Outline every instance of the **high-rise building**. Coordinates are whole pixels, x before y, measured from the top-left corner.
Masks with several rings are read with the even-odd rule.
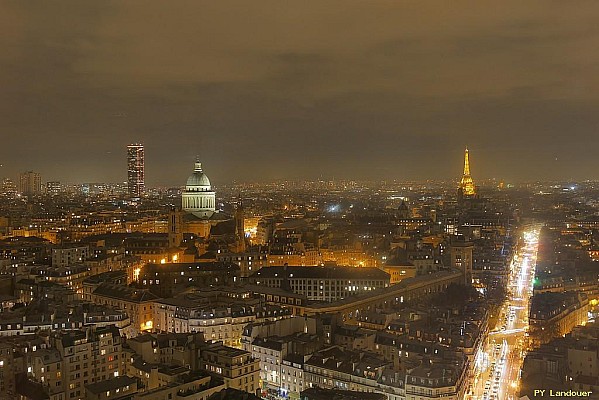
[[[128,194],[135,196],[141,196],[144,192],[145,187],[144,174],[144,146],[140,144],[132,144],[127,147],[128,175]]]
[[[14,182],[10,179],[8,178],[4,178],[2,184],[2,194],[6,195],[7,196],[15,196],[17,193],[17,187]]]
[[[62,186],[60,182],[58,181],[50,181],[46,183],[46,193],[52,196],[59,195],[62,191]]]
[[[463,175],[460,184],[460,190],[462,195],[467,197],[470,196],[474,196],[476,193],[476,188],[470,173],[469,152],[467,148],[465,150]]]
[[[26,171],[28,172],[21,173],[19,179],[19,190],[21,194],[26,195],[41,194],[41,178],[40,174],[32,171]]]

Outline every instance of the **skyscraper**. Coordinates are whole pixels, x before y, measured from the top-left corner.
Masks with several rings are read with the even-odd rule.
[[[17,193],[17,186],[12,180],[8,178],[4,178],[3,182],[2,183],[2,194],[8,196],[12,197],[16,195]]]
[[[26,195],[41,194],[41,178],[40,174],[32,171],[26,171],[28,172],[21,173],[19,177],[19,190],[21,194]]]
[[[56,196],[62,192],[62,186],[60,182],[58,181],[50,181],[46,183],[46,193],[52,196]]]
[[[128,177],[128,193],[133,196],[141,196],[144,192],[145,187],[144,174],[144,147],[140,144],[132,144],[127,147]]]

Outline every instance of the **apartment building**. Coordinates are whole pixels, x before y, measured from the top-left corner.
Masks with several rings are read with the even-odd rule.
[[[241,390],[250,393],[255,393],[259,387],[260,373],[260,361],[254,358],[250,352],[225,346],[218,341],[217,343],[209,344],[201,349],[202,368],[210,372],[218,374],[224,381],[226,388],[232,388]]]
[[[274,266],[261,269],[248,278],[249,283],[290,290],[298,294],[305,295],[308,300],[325,301],[336,301],[351,296],[390,286],[390,275],[377,268],[342,267],[336,266],[315,267],[293,266]]]

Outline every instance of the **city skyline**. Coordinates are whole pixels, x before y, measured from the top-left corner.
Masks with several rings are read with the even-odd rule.
[[[585,182],[589,183],[598,181],[588,179],[579,181],[574,179],[522,181],[506,181],[502,179],[484,177],[477,180],[476,185],[470,173],[470,150],[466,147],[463,154],[463,169],[462,176],[454,176],[447,179],[404,180],[394,179],[359,179],[328,177],[320,176],[316,178],[284,178],[269,180],[245,180],[234,179],[220,183],[220,186],[252,184],[274,184],[278,182],[288,182],[305,183],[318,181],[325,182],[354,182],[364,184],[389,183],[404,184],[420,184],[433,183],[449,185],[455,184],[459,191],[468,196],[474,195],[478,187],[492,188],[496,186],[500,188],[509,187],[516,185],[525,185],[539,183],[552,183],[565,185],[569,187],[573,184]],[[18,174],[17,181],[22,180],[24,175],[36,173],[39,187],[62,185],[123,185],[129,195],[142,196],[148,188],[178,187],[183,188],[186,184],[180,179],[175,182],[165,184],[145,185],[145,146],[140,143],[133,143],[126,146],[126,176],[124,181],[90,181],[68,182],[57,180],[53,177],[48,179],[42,179],[39,172],[31,171],[22,172]],[[3,179],[7,182],[14,184],[13,178],[4,176]],[[201,164],[200,156],[194,158],[196,167]]]
[[[185,187],[184,182],[180,179],[176,182],[157,184],[149,186],[145,184],[145,146],[140,143],[133,143],[126,146],[126,166],[125,179],[121,181],[89,181],[68,182],[57,180],[53,177],[42,179],[39,172],[35,172],[39,180],[39,184],[43,186],[52,185],[93,185],[97,184],[118,185],[123,185],[130,195],[138,196],[144,193],[148,188]],[[318,177],[296,178],[283,178],[268,180],[245,180],[236,179],[220,182],[220,186],[252,184],[274,184],[278,182],[313,182],[317,181],[328,182],[358,182],[364,184],[388,183],[407,184],[424,184],[433,182],[444,184],[455,184],[461,190],[468,186],[467,181],[471,182],[471,187],[464,192],[471,196],[476,187],[472,185],[472,179],[470,172],[469,150],[466,146],[463,162],[463,170],[461,178],[457,175],[444,179],[436,179],[412,180],[386,179],[382,178],[362,179],[340,178],[330,176],[326,177],[322,175]],[[595,182],[595,180],[588,179],[584,180],[567,179],[557,180],[556,179],[523,181],[506,181],[502,179],[483,177],[476,181],[483,187],[493,187],[498,185],[502,188],[506,185],[511,186],[516,185],[540,183],[551,183],[568,185],[584,182]],[[16,181],[20,180],[24,174],[30,174],[35,171],[25,171],[18,174]],[[3,176],[4,180],[14,184],[13,177]],[[196,164],[201,162],[200,156],[194,158]]]
[[[442,7],[432,4],[325,2],[288,6],[264,1],[251,8],[244,3],[186,3],[174,8],[157,3],[65,3],[65,7],[3,3],[0,67],[0,124],[4,145],[0,151],[1,176],[15,177],[24,170],[40,171],[47,179],[69,182],[124,181],[122,148],[131,142],[143,142],[147,150],[147,185],[175,185],[197,153],[209,168],[215,182],[308,179],[410,180],[451,179],[461,172],[456,162],[466,144],[472,151],[478,180],[489,178],[511,181],[598,179],[592,149],[598,144],[595,88],[597,84],[594,51],[599,32],[594,21],[599,6],[588,2],[574,9],[566,4],[522,4],[518,2]]]

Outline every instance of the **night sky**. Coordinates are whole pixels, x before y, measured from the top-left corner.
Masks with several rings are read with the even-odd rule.
[[[146,182],[150,185],[183,185],[198,154],[212,183],[324,178],[417,180],[459,178],[464,146],[470,147],[473,179],[495,178],[511,181],[546,179],[599,179],[599,23],[599,1],[530,1],[304,1],[76,1],[38,2],[0,0],[0,176],[16,177],[19,172],[32,169],[41,172],[43,181],[84,182],[117,182],[126,180],[126,144],[139,141],[146,145]]]

